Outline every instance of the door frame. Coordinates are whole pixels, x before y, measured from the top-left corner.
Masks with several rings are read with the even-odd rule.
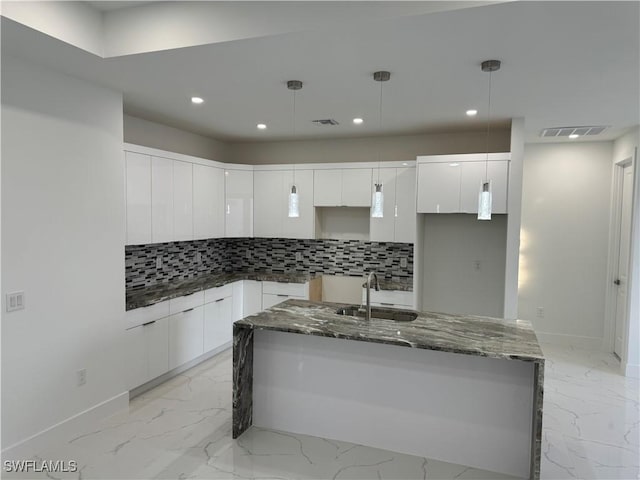
[[[637,177],[637,151],[634,154],[614,163],[613,167],[609,235],[609,246],[608,253],[605,298],[605,314],[603,346],[605,351],[613,353],[615,342],[615,330],[617,299],[617,291],[614,281],[617,277],[620,237],[622,198],[623,172],[625,167],[632,166],[634,180]],[[628,293],[624,325],[624,335],[621,362],[622,368],[626,363],[627,357],[629,326],[629,320],[631,292]],[[631,194],[632,202],[632,221],[630,234],[633,240],[633,200],[635,196],[635,191],[638,187],[634,181]],[[632,250],[629,256],[629,277],[631,277],[632,255]],[[633,250],[633,245],[631,240],[629,249]]]

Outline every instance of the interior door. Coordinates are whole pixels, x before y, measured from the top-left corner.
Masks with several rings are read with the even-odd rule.
[[[618,269],[616,281],[617,286],[614,347],[614,352],[618,357],[623,358],[624,352],[624,346],[626,342],[626,321],[628,290],[628,277],[630,248],[631,226],[631,210],[633,186],[633,168],[631,164],[623,168],[623,174],[621,198],[620,228],[618,256]]]

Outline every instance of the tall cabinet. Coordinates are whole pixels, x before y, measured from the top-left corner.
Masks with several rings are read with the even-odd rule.
[[[253,177],[253,170],[225,169],[225,190],[226,194],[225,203],[225,237],[253,237],[253,191],[254,190]]]
[[[378,183],[378,178],[381,183],[384,196],[383,218],[370,218],[370,241],[387,242],[396,242],[413,243],[415,238],[416,215],[415,210],[415,168],[381,168],[380,170],[374,169],[373,174],[374,183]]]

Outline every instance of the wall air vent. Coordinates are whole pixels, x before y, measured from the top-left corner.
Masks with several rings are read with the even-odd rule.
[[[569,137],[570,135],[587,136],[591,136],[598,135],[608,128],[607,126],[581,126],[577,127],[560,127],[548,128],[541,131],[540,136],[544,138],[557,137]]]
[[[334,126],[339,124],[339,122],[334,119],[320,119],[316,120],[312,120],[312,124],[313,123],[317,125],[329,125]]]

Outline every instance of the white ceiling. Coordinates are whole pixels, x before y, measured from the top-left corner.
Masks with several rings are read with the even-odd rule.
[[[98,10],[105,12],[126,8],[129,8],[151,3],[148,1],[130,1],[108,0],[104,1],[87,1],[85,2],[91,5]]]
[[[545,127],[589,125],[610,125],[608,132],[594,139],[611,139],[639,122],[640,48],[638,2],[515,2],[421,15],[413,15],[329,28],[113,58],[101,59],[3,18],[2,31],[2,52],[21,55],[123,92],[126,113],[225,140],[234,141],[287,139],[292,137],[292,95],[284,83],[291,78],[304,81],[304,88],[297,93],[297,138],[409,133],[485,128],[488,76],[480,70],[480,61],[492,58],[503,60],[503,68],[493,75],[492,119],[504,122],[515,117],[525,117],[528,141],[539,141],[538,132]],[[383,85],[383,128],[378,127],[379,84],[371,79],[372,72],[382,69],[391,71],[391,80]],[[334,118],[341,123],[336,127],[319,127],[310,122],[319,118]],[[205,98],[205,104],[194,107],[189,100],[193,94]],[[477,108],[481,113],[473,120],[463,114],[467,108]],[[366,123],[357,127],[350,122],[353,117],[362,116]],[[269,129],[259,132],[254,125],[264,121]]]

